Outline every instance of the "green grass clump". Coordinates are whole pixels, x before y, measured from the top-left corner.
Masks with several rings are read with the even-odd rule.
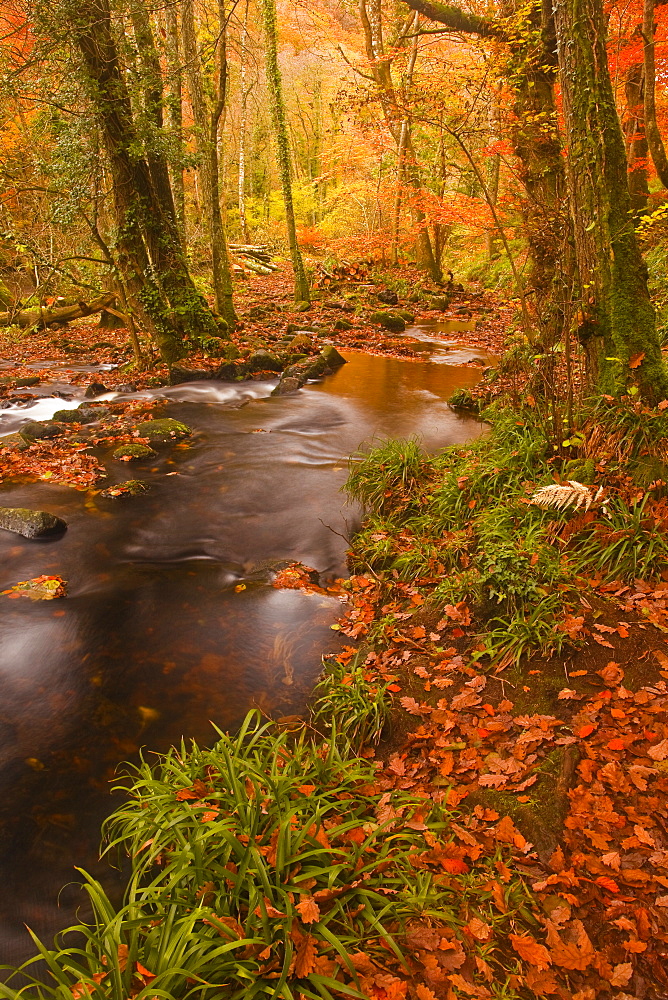
[[[17,973],[18,984],[0,985],[0,997],[15,1000],[69,1000],[73,997],[187,1000],[252,1000],[257,997],[298,998],[364,997],[350,955],[362,950],[379,963],[405,967],[400,940],[405,922],[437,902],[429,875],[421,879],[418,893],[410,853],[424,848],[423,836],[406,825],[417,812],[428,820],[433,835],[447,838],[448,817],[441,807],[397,790],[382,798],[373,764],[354,757],[343,740],[315,747],[304,734],[297,740],[250,713],[237,737],[224,736],[210,749],[172,749],[152,767],[145,762],[137,769],[128,800],[107,821],[108,851],[120,849],[132,858],[132,873],[123,905],[116,910],[96,880],[84,875],[94,914],[91,922],[63,932],[52,950],[36,941],[40,954]],[[53,980],[47,986],[31,976],[31,966],[42,958]],[[457,925],[457,902],[442,900],[442,918]]]
[[[314,701],[312,711],[313,726],[335,740],[338,731],[356,752],[360,752],[366,745],[377,745],[390,716],[391,698],[387,690],[388,686],[359,664],[357,655],[349,666],[345,666],[333,657],[327,661],[325,672],[313,692]]]

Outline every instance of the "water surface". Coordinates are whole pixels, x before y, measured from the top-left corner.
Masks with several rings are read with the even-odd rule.
[[[59,574],[69,582],[68,598],[50,603],[0,598],[0,961],[17,963],[32,953],[24,922],[45,938],[72,921],[83,900],[76,883],[75,864],[93,871],[113,890],[122,881],[96,862],[100,822],[114,805],[109,792],[120,762],[136,760],[141,747],[160,752],[183,736],[207,743],[214,737],[210,720],[223,729],[234,727],[253,704],[278,715],[302,710],[326,649],[336,648],[331,625],[342,611],[339,598],[277,589],[249,578],[263,560],[296,559],[316,569],[324,580],[345,574],[346,540],[358,525],[360,513],[341,493],[351,452],[389,437],[419,436],[430,450],[480,434],[480,424],[451,412],[445,401],[454,389],[477,381],[479,370],[463,363],[484,354],[447,342],[448,330],[414,329],[416,361],[346,353],[349,363],[330,377],[285,397],[270,397],[275,381],[234,384],[199,382],[135,395],[165,399],[165,414],[187,422],[196,432],[188,442],[160,447],[158,458],[129,464],[112,461],[109,449],[98,452],[110,473],[106,485],[132,477],[152,483],[147,495],[115,500],[43,482],[0,487],[0,505],[41,508],[63,517],[70,527],[62,539],[34,542],[0,530],[0,590],[43,573]],[[0,434],[82,401],[82,390],[67,383],[68,372],[82,367],[64,365],[59,382],[34,388],[35,404],[0,410]],[[69,401],[52,395],[53,389],[73,395]]]

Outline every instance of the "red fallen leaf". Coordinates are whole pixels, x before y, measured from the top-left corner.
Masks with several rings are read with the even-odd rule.
[[[610,892],[615,893],[619,892],[619,887],[617,883],[612,879],[606,876],[599,876],[594,880],[596,884],[609,891]]]
[[[596,730],[596,725],[588,724],[583,726],[579,729],[575,731],[575,735],[581,738],[585,738],[590,735]]]
[[[632,356],[629,361],[629,369],[637,369],[645,358],[645,352],[640,352]]]
[[[179,790],[176,795],[176,800],[178,801],[195,800],[199,798],[192,788],[185,788]]]
[[[401,685],[395,683],[387,685],[387,690],[393,693],[397,693],[402,690],[402,689]]]
[[[657,410],[662,411],[668,408],[668,400],[663,400],[657,404]]]
[[[151,979],[156,978],[156,974],[152,973],[147,969],[139,962],[137,960],[136,965],[136,971],[139,975],[145,979]]]
[[[469,866],[462,860],[455,858],[447,858],[440,861],[440,863],[444,870],[452,874],[467,874],[470,870]]]
[[[454,627],[456,628],[453,628],[451,633],[453,637],[459,638],[464,636],[465,632],[460,628],[458,627]]]
[[[306,796],[311,796],[316,789],[316,786],[312,784],[306,784],[298,787],[298,791],[302,794]]]
[[[615,750],[625,750],[625,744],[623,740],[618,738],[614,738],[609,741],[606,745],[608,749]]]

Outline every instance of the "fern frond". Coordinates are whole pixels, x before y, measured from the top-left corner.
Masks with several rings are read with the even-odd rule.
[[[542,508],[554,508],[560,510],[564,510],[568,508],[589,510],[592,503],[600,497],[601,489],[594,497],[588,487],[576,481],[568,481],[567,485],[550,485],[542,487],[534,493],[529,502]]]

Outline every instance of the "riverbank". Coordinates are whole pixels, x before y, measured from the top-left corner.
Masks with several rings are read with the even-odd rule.
[[[351,467],[350,489],[367,508],[367,522],[353,541],[348,610],[335,631],[348,642],[316,695],[321,710],[313,720],[290,719],[251,738],[251,747],[226,739],[216,751],[194,754],[143,774],[140,804],[122,809],[131,854],[154,837],[136,863],[159,859],[154,889],[141,899],[148,919],[131,927],[102,910],[83,975],[67,956],[58,959],[71,994],[108,996],[112,975],[126,995],[151,997],[161,988],[176,997],[218,980],[203,961],[226,962],[225,975],[243,995],[280,986],[284,996],[447,997],[662,997],[668,884],[664,827],[668,594],[663,583],[662,486],[657,471],[666,435],[662,407],[650,412],[631,399],[582,423],[555,456],[541,408],[528,392],[523,404],[486,413],[494,430],[485,440],[429,456],[409,441],[382,448]],[[178,873],[186,974],[177,981],[158,909],[171,899],[162,889]],[[562,511],[530,504],[534,490],[555,480],[582,484]],[[523,376],[502,366],[500,376],[470,393],[486,402],[496,385],[511,394]],[[157,831],[189,829],[184,856]],[[193,876],[188,844],[194,837],[208,852]],[[244,847],[238,858],[220,858],[221,839]],[[289,813],[294,844],[275,835]],[[329,728],[333,719],[345,730],[334,750]],[[394,721],[374,750],[388,712]]]

